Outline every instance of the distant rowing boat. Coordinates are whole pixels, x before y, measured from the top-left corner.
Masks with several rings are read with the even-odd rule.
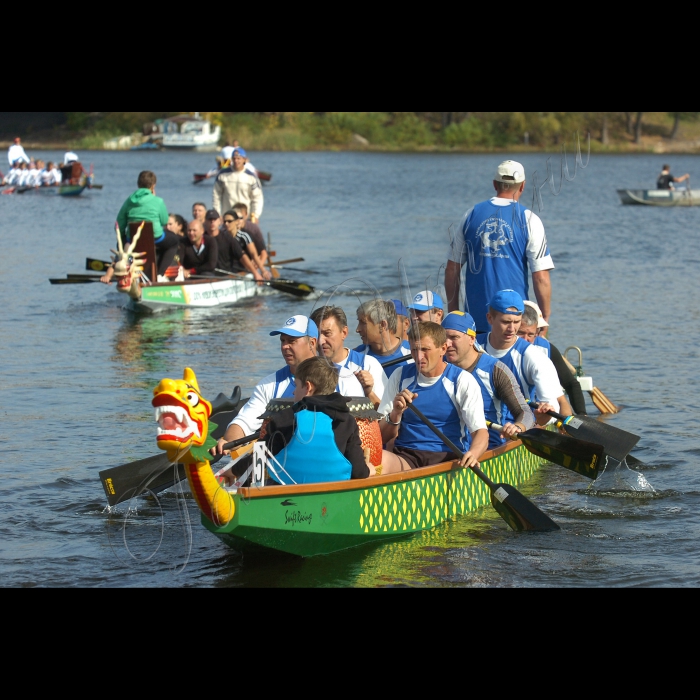
[[[696,206],[700,205],[700,190],[648,190],[618,190],[618,194],[621,199],[623,205],[641,205],[666,207],[689,206]]]
[[[65,185],[53,186],[31,187],[19,187],[14,190],[14,194],[33,194],[45,196],[75,197],[80,196],[88,187],[87,183],[83,185]]]

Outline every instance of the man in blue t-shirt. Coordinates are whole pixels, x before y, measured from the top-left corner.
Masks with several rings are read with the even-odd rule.
[[[543,224],[540,218],[519,204],[526,182],[524,166],[514,161],[507,161],[498,166],[493,183],[498,196],[476,206],[468,211],[450,249],[445,277],[445,285],[448,297],[449,311],[460,310],[461,271],[466,264],[466,311],[474,317],[480,334],[489,330],[486,314],[488,301],[501,289],[514,289],[525,300],[529,295],[528,267],[532,274],[533,285],[538,303],[547,322],[551,314],[551,289],[550,270],[554,269]]]

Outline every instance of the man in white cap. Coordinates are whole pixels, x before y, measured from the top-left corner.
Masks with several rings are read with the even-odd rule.
[[[295,391],[295,372],[303,362],[318,355],[318,343],[319,331],[315,323],[305,316],[299,315],[289,319],[282,329],[269,333],[271,337],[280,336],[281,352],[286,364],[284,368],[262,380],[255,389],[251,398],[228,428],[224,438],[220,440],[216,449],[217,454],[222,454],[224,444],[255,434],[262,427],[263,421],[260,417],[264,414],[271,401],[275,399],[292,399]],[[352,375],[353,383],[349,385],[341,376],[338,387],[338,392],[347,397],[353,397],[356,393],[357,379]]]
[[[572,415],[571,407],[565,397],[555,368],[552,362],[541,349],[534,346],[518,336],[519,331],[526,308],[521,296],[513,290],[501,290],[489,301],[487,321],[492,329],[490,333],[477,335],[477,342],[491,356],[503,363],[513,374],[520,384],[524,398],[540,400],[540,408],[535,411],[539,425],[544,425],[550,422],[547,412],[553,410],[566,416]]]
[[[10,165],[12,166],[23,163],[29,164],[30,160],[21,144],[21,139],[18,137],[14,139],[13,145],[8,149],[8,160]]]
[[[450,249],[445,277],[445,283],[450,311],[460,310],[461,269],[466,265],[466,311],[473,315],[480,333],[489,331],[486,317],[488,301],[501,289],[514,289],[524,300],[529,297],[528,267],[531,272],[535,295],[547,322],[551,314],[551,285],[550,272],[554,267],[548,246],[544,225],[539,217],[518,203],[524,192],[526,179],[524,166],[514,161],[506,161],[497,168],[493,182],[497,196],[476,206],[468,211]]]
[[[444,317],[444,304],[442,298],[438,295],[429,291],[423,291],[415,296],[412,303],[408,305],[408,309],[413,312],[412,317],[419,322],[432,322],[441,325]]]

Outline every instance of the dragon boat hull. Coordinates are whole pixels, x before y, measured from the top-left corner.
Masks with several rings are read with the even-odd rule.
[[[88,185],[67,185],[63,186],[49,186],[43,187],[17,188],[15,191],[16,194],[32,194],[46,196],[76,197],[81,195],[88,187]]]
[[[244,299],[257,295],[259,288],[251,276],[238,279],[225,279],[199,280],[180,283],[160,284],[141,287],[141,296],[139,300],[130,299],[128,309],[136,313],[153,313],[169,309],[186,308],[208,308],[233,305]]]
[[[234,496],[236,511],[234,519],[226,527],[218,527],[206,518],[202,518],[203,525],[230,547],[239,548],[252,545],[306,558],[328,554],[372,543],[379,543],[432,529],[450,519],[477,511],[490,503],[490,490],[470,469],[463,469],[455,462],[401,474],[358,481],[302,486],[251,488],[240,489]],[[483,456],[481,468],[493,481],[519,485],[530,478],[540,467],[544,460],[532,454],[520,443],[513,443]]]

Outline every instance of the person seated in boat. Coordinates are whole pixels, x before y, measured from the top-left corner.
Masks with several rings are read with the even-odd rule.
[[[236,210],[232,209],[225,213],[223,221],[225,231],[234,236],[242,249],[250,259],[256,271],[256,280],[258,275],[264,280],[271,280],[271,275],[270,270],[266,269],[259,255],[257,247],[249,235],[241,231],[244,221],[240,214]]]
[[[671,173],[671,165],[664,165],[662,172],[657,181],[657,190],[674,190],[675,186],[674,183],[681,183],[690,179],[690,175],[686,174],[678,178],[674,177]]]
[[[197,220],[201,222],[204,227],[205,224],[206,216],[208,209],[204,203],[198,202],[193,205],[192,210],[192,219]]]
[[[204,225],[205,233],[213,237],[217,237],[223,224],[221,216],[217,211],[212,209],[206,213]]]
[[[467,372],[444,361],[448,346],[446,332],[440,325],[430,322],[420,322],[413,325],[409,333],[414,365],[409,365],[392,375],[379,412],[385,417],[380,424],[384,445],[395,439],[394,452],[383,452],[383,475],[432,466],[454,460],[454,454],[408,407],[412,402],[445,435],[465,453],[459,463],[464,467],[476,466],[489,445],[489,435],[485,421],[484,406],[481,390],[475,378]]]
[[[55,177],[54,162],[49,162],[44,169],[41,170],[40,175],[40,181],[42,186],[53,186],[56,184]]]
[[[62,184],[62,174],[58,164],[53,164],[52,172],[53,180],[53,185],[58,185]]]
[[[21,176],[22,170],[19,164],[13,166],[6,176],[3,181],[3,185],[11,186],[15,186],[19,184],[19,180]]]
[[[341,307],[325,306],[317,309],[311,314],[311,319],[319,329],[319,349],[322,356],[336,367],[350,388],[351,395],[357,397],[367,397],[377,409],[383,396],[388,380],[383,368],[377,360],[367,354],[363,354],[345,347],[345,342],[349,334],[347,316]]]
[[[462,312],[454,312],[447,315],[442,325],[446,332],[448,348],[446,355],[447,361],[472,375],[480,386],[487,421],[504,427],[501,433],[489,427],[489,449],[495,449],[502,446],[507,439],[534,428],[536,423],[534,415],[514,375],[503,363],[488,355],[476,345],[477,328],[472,316]],[[503,417],[510,416],[510,421]]]
[[[31,187],[40,187],[41,185],[40,174],[43,167],[42,161],[38,161],[36,162],[32,161],[30,165],[28,174],[27,179],[26,186]]]
[[[157,259],[157,272],[159,277],[164,276],[167,269],[174,265],[175,257],[178,253],[179,238],[167,228],[169,216],[164,200],[156,196],[157,175],[150,171],[144,171],[139,174],[137,191],[126,200],[117,217],[117,222],[122,238],[122,243],[125,250],[131,241],[129,224],[147,222],[152,223]],[[114,274],[114,269],[110,268],[101,279],[103,283],[110,284]]]
[[[264,235],[259,225],[250,221],[249,216],[249,211],[247,205],[242,203],[238,203],[231,208],[244,220],[239,229],[239,235],[246,234],[251,238],[256,247],[261,264],[265,267],[268,263],[268,253]]]
[[[185,238],[187,234],[188,223],[182,215],[175,214],[171,214],[168,221],[167,228],[169,231],[173,233],[181,239]]]
[[[335,391],[339,381],[339,370],[319,356],[302,362],[296,372],[293,410],[280,412],[271,419],[267,429],[266,445],[276,460],[268,464],[269,485],[299,485],[365,479],[376,474],[376,469],[367,463],[363,449],[357,423],[348,406],[347,399]]]
[[[21,139],[17,136],[14,140],[8,151],[8,159],[9,165],[14,166],[24,163],[28,164],[30,163],[30,159],[26,153],[24,148],[21,144]]]
[[[360,305],[357,311],[358,325],[356,331],[363,341],[363,345],[357,347],[354,352],[365,354],[375,359],[382,365],[391,361],[404,357],[405,362],[385,368],[385,374],[389,378],[398,370],[412,362],[410,344],[399,336],[398,321],[395,303],[376,299]]]
[[[477,336],[477,341],[489,355],[499,360],[510,369],[518,381],[525,397],[529,399],[536,395],[541,405],[535,412],[539,425],[545,425],[551,422],[546,413],[552,409],[566,416],[572,416],[572,411],[566,399],[553,363],[543,352],[518,336],[525,308],[524,302],[519,293],[512,290],[501,290],[490,300],[487,320],[491,327],[491,332]]]
[[[444,317],[444,304],[442,298],[438,295],[429,291],[423,291],[418,294],[408,308],[412,313],[413,318],[419,322],[432,322],[440,325]]]
[[[264,414],[269,404],[275,399],[292,399],[294,394],[296,373],[301,363],[318,355],[318,329],[315,323],[306,316],[298,315],[289,319],[281,329],[270,333],[270,337],[279,337],[281,345],[281,353],[286,365],[280,370],[264,378],[253,391],[251,398],[231,424],[216,449],[216,454],[222,454],[224,444],[256,434],[262,426],[263,420],[259,417]],[[362,398],[353,396],[356,391],[356,383],[349,383],[341,374],[337,389],[340,394],[349,398]]]
[[[247,272],[254,276],[255,280],[262,283],[265,280],[246,252],[241,246],[239,241],[225,226],[221,228],[214,228],[212,235],[216,240],[218,251],[218,260],[216,270],[217,274]]]
[[[548,340],[542,335],[542,331],[550,326],[544,318],[538,305],[530,301],[524,301],[525,308],[518,336],[536,347],[540,348],[554,364],[560,384],[568,398],[569,409],[573,409],[574,415],[587,415],[585,399],[579,382],[566,363],[560,351]],[[533,396],[533,400],[537,399]]]
[[[411,324],[410,312],[406,308],[402,301],[398,300],[391,300],[395,308],[397,316],[397,336],[408,345],[408,334]]]
[[[202,277],[216,277],[216,271],[218,260],[218,245],[216,239],[205,232],[201,222],[195,220],[189,223],[186,239],[179,241],[179,257],[185,280],[193,276]]]
[[[17,187],[28,187],[30,179],[30,172],[29,163],[23,162],[19,165],[20,171],[19,175],[17,179]]]

